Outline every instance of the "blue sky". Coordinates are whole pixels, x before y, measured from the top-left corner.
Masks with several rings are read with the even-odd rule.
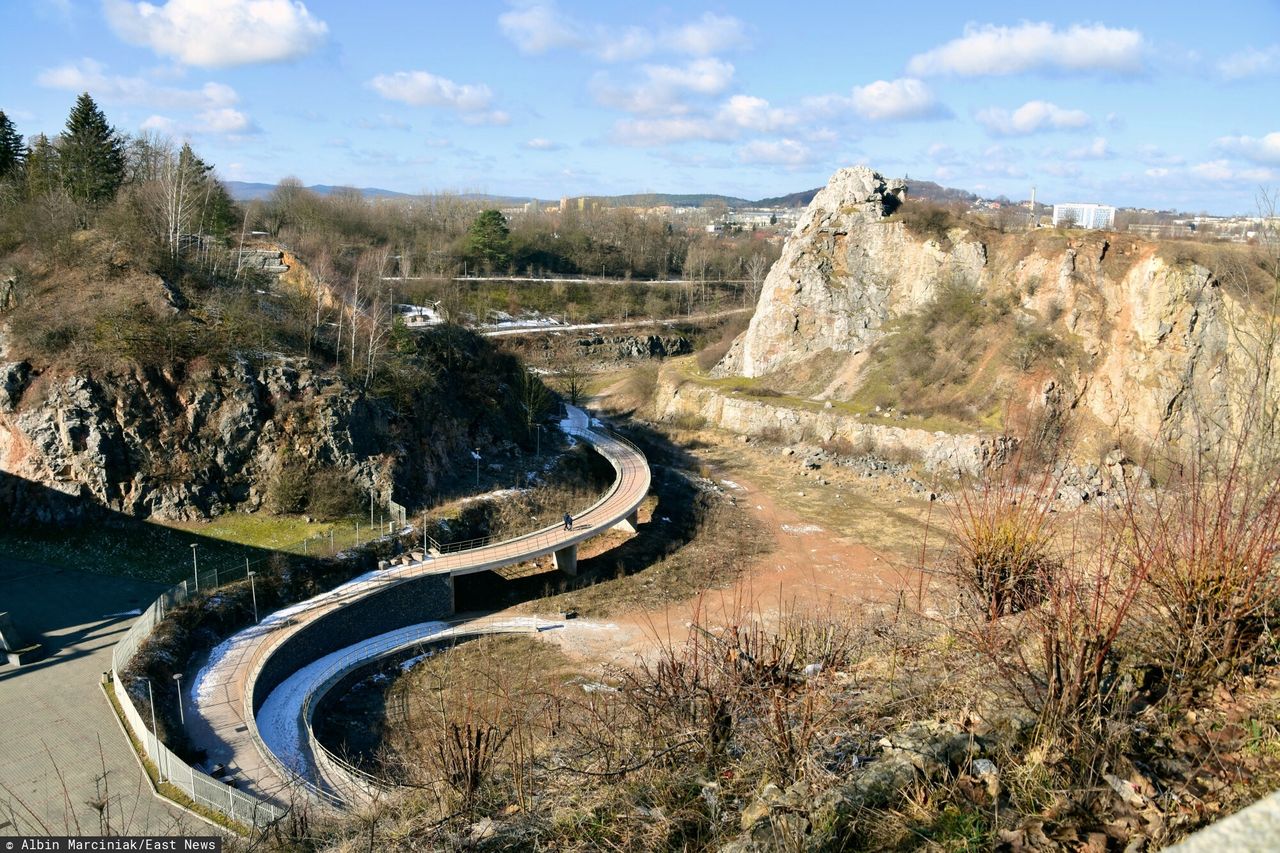
[[[1280,3],[825,3],[746,2],[660,5],[612,2],[388,2],[384,0],[5,0],[0,42],[6,61],[0,80],[0,106],[25,134],[58,132],[77,93],[88,89],[122,131],[155,130],[190,141],[224,178],[268,182],[293,174],[305,182],[383,187],[402,191],[457,190],[544,197],[633,192],[715,192],[754,198],[818,186],[839,166],[863,162],[888,175],[923,178],[993,196],[1026,197],[1033,183],[1043,201],[1077,200],[1227,213],[1254,211],[1256,191],[1280,184]]]

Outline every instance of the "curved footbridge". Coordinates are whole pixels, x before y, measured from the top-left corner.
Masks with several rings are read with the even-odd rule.
[[[317,746],[309,731],[314,702],[349,673],[374,660],[431,642],[483,633],[540,630],[552,624],[533,620],[480,620],[445,622],[453,613],[453,578],[553,555],[560,570],[576,574],[578,544],[617,527],[634,532],[637,509],[648,493],[652,475],[643,453],[631,443],[593,423],[583,410],[568,406],[569,417],[560,425],[567,433],[591,444],[613,466],[616,476],[608,492],[592,506],[574,515],[572,529],[557,525],[507,540],[435,547],[416,562],[366,574],[328,592],[274,613],[219,645],[191,684],[186,728],[193,741],[206,751],[208,764],[220,764],[240,789],[285,806],[302,797],[338,804],[356,799],[373,784]]]

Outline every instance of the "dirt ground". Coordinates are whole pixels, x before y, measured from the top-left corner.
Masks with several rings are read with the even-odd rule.
[[[745,444],[728,434],[705,430],[673,437],[703,465],[701,473],[718,484],[733,504],[750,514],[772,536],[773,548],[743,567],[737,579],[729,585],[661,606],[633,606],[612,613],[608,619],[566,620],[563,628],[540,635],[585,665],[622,666],[655,654],[663,645],[682,642],[688,635],[690,622],[708,625],[739,624],[751,618],[772,625],[787,613],[846,615],[856,611],[894,608],[901,596],[915,602],[923,590],[921,541],[941,540],[946,510],[891,477],[866,478],[851,470],[838,468],[806,473],[796,456],[784,456],[776,446]]]

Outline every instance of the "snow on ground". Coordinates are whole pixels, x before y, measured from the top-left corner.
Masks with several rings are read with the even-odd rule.
[[[233,635],[214,647],[207,662],[192,681],[189,688],[190,700],[198,706],[202,703],[221,701],[222,688],[234,675],[241,657],[251,649],[259,639],[277,629],[289,618],[352,592],[363,585],[369,585],[381,577],[403,568],[376,570],[362,574],[327,592],[271,613],[258,623]]]
[[[563,623],[531,617],[517,617],[498,621],[464,623],[453,625],[437,621],[421,623],[373,637],[325,656],[295,672],[272,691],[255,717],[260,736],[268,748],[288,767],[306,778],[315,781],[315,773],[305,747],[301,716],[306,699],[338,668],[348,668],[390,653],[427,642],[482,633],[505,633],[528,630],[542,631],[561,626]]]
[[[822,528],[816,525],[810,524],[802,524],[798,525],[782,524],[781,529],[785,532],[797,535],[817,533],[823,532]]]

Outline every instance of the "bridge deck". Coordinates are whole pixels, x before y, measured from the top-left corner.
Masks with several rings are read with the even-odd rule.
[[[591,443],[613,466],[617,475],[611,488],[598,503],[574,516],[573,530],[565,530],[561,524],[504,541],[442,555],[360,577],[333,590],[273,614],[224,642],[214,653],[210,663],[191,681],[186,728],[194,743],[206,751],[210,763],[223,764],[241,788],[287,804],[291,794],[289,777],[296,772],[305,778],[313,765],[302,737],[299,754],[291,756],[270,755],[259,737],[250,699],[258,673],[272,652],[303,626],[349,602],[410,579],[433,574],[465,575],[527,561],[580,543],[606,532],[632,515],[648,493],[652,476],[643,454],[627,442],[591,427],[585,411],[569,406],[570,417],[564,425],[567,432]]]

